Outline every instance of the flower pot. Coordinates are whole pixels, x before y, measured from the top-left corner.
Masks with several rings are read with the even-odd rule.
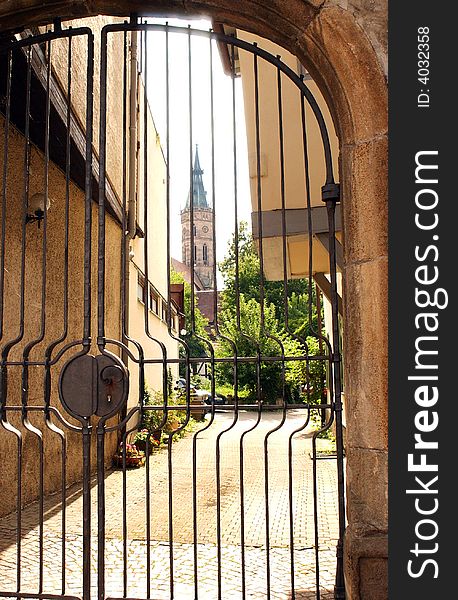
[[[159,431],[152,433],[149,439],[149,444],[146,439],[135,440],[135,445],[138,449],[146,454],[147,450],[150,455],[153,450],[158,448],[160,444],[162,436],[162,431]]]
[[[145,461],[145,455],[143,452],[139,452],[137,447],[135,447],[135,451],[129,450],[126,452],[125,459],[125,463],[126,467],[139,467],[143,465]],[[122,468],[124,465],[124,461],[123,452],[120,448],[113,456],[113,465]]]

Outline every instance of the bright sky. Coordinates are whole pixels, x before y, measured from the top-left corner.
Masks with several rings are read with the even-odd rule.
[[[210,97],[210,60],[208,39],[191,36],[192,67],[191,71],[192,93],[192,132],[193,152],[198,143],[201,167],[204,171],[203,178],[209,203],[215,206],[217,247],[216,254],[218,262],[226,255],[227,243],[234,230],[234,159],[233,142],[232,79],[224,74],[217,46],[213,44],[214,112],[215,134],[215,198],[212,197]],[[190,139],[188,79],[188,34],[169,33],[170,132],[170,155],[172,231],[171,248],[172,255],[181,261],[181,232],[180,211],[184,206],[188,195],[190,183]],[[165,32],[149,32],[148,37],[148,99],[165,154],[166,134],[166,107],[165,84],[166,79]],[[240,220],[250,221],[251,208],[249,186],[247,149],[241,81],[239,77],[235,82],[237,145],[238,215]],[[186,21],[175,19],[167,19],[169,24],[185,27],[189,24],[196,29],[210,30],[211,22],[202,20]],[[157,23],[165,23],[164,19],[153,19]]]

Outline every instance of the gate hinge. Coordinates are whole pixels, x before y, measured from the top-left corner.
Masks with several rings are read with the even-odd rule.
[[[332,201],[336,202],[336,203],[340,201],[340,184],[336,183],[326,183],[322,188],[322,202]]]

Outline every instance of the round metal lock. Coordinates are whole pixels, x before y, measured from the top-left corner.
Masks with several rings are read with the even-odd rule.
[[[68,413],[77,418],[87,418],[93,415],[104,417],[114,416],[127,402],[129,383],[128,371],[121,360],[114,355],[99,355],[95,356],[88,354],[72,357],[64,366],[59,377],[59,394],[61,402]]]

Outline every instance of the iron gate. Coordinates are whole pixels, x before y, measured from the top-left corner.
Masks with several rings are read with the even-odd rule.
[[[4,483],[0,596],[18,598],[237,598],[281,598],[345,598],[342,565],[345,522],[336,224],[339,187],[334,181],[330,141],[322,112],[302,75],[261,47],[227,33],[132,21],[104,26],[100,32],[85,28],[54,29],[34,36],[19,34],[2,42],[1,71],[3,142],[0,289],[1,367],[0,444]],[[240,226],[240,147],[236,71],[249,65],[251,91],[244,90],[248,134],[251,138],[252,233]],[[173,168],[174,147],[186,146],[188,202],[181,213],[185,278],[171,270],[174,220],[172,193],[181,176]],[[336,505],[336,528],[322,540],[326,509],[316,440],[333,425],[337,452],[332,468]],[[218,131],[214,68],[217,49],[224,57],[231,79],[230,136],[221,141]],[[303,285],[302,328],[292,330],[292,274],[290,240],[305,241],[306,272],[296,285]],[[275,131],[278,180],[275,209],[266,214],[265,161],[266,121],[274,117],[269,131]],[[229,206],[233,228],[225,282],[233,287],[222,293],[216,258],[218,246],[218,213]],[[321,293],[314,280],[316,245],[324,236],[330,262],[320,288],[328,291],[333,324],[327,336],[322,330]],[[207,200],[195,144],[202,137],[192,124],[197,104],[206,103],[210,196]],[[301,136],[301,205],[291,210],[287,201],[291,195],[288,136]],[[318,129],[324,174],[320,207],[315,203],[308,136],[310,116]],[[208,70],[204,101],[193,85],[195,44],[206,45],[207,59],[197,67]],[[165,139],[160,142],[149,106],[151,90],[164,93]],[[218,185],[217,147],[223,143],[231,150],[230,191]],[[187,130],[174,137],[173,83],[182,81],[182,113],[187,115]],[[183,38],[188,72],[175,74],[170,40]],[[258,270],[252,299],[244,287],[244,256],[247,251]],[[209,375],[206,404],[190,382],[198,370]],[[164,69],[151,87],[153,35],[163,46],[154,56]],[[294,133],[285,122],[293,94],[299,114]],[[145,451],[144,457],[129,444],[143,426]],[[232,382],[227,400],[217,396],[220,380]],[[276,258],[277,283],[275,288],[266,274]],[[161,452],[149,452],[165,431],[168,436]],[[269,99],[263,98],[264,77],[274,82]],[[199,424],[174,447],[173,443],[196,419]],[[335,576],[334,592],[323,579],[323,570]],[[189,467],[188,493],[176,489],[185,483],[184,466]],[[236,511],[226,502],[227,490],[237,499]],[[282,538],[272,530],[273,521],[285,530]],[[209,318],[200,320],[205,296]],[[154,394],[147,386],[152,380],[161,382]],[[273,443],[279,435],[284,435],[282,451]],[[132,471],[129,464],[144,462],[144,469]],[[211,535],[201,533],[212,520]],[[236,586],[226,583],[229,570]],[[119,469],[110,468],[113,453]],[[246,318],[255,319],[255,333]]]

